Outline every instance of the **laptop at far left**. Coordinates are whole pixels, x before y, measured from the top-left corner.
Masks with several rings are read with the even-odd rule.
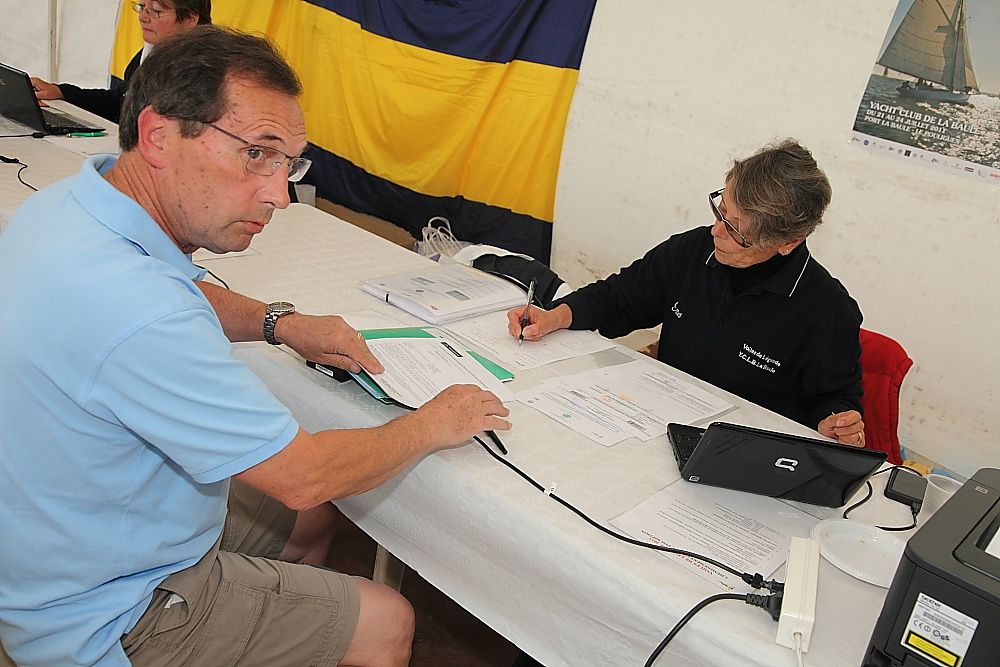
[[[683,479],[692,482],[829,507],[842,507],[888,456],[885,452],[859,448],[826,441],[716,421],[704,429],[672,423],[668,425],[667,431]]]
[[[79,132],[103,132],[105,128],[97,127],[67,113],[51,108],[42,108],[36,97],[28,75],[24,72],[4,64],[0,63],[0,115],[25,125],[34,130],[50,135],[62,135]]]

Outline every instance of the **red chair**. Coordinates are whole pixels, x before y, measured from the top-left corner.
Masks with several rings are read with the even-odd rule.
[[[899,419],[899,394],[902,381],[913,363],[899,343],[889,337],[861,328],[860,334],[863,395],[862,402],[864,413],[866,448],[887,452],[890,463],[901,464],[900,445],[897,432]]]

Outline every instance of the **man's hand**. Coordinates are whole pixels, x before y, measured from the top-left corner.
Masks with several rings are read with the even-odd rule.
[[[31,82],[35,92],[36,98],[40,100],[59,99],[63,99],[63,94],[58,85],[50,83],[36,77],[30,77]]]
[[[507,312],[508,324],[508,332],[512,337],[517,338],[523,333],[524,340],[535,341],[556,330],[567,328],[572,322],[572,311],[566,304],[562,304],[551,310],[546,310],[533,306],[522,306],[511,310]],[[528,323],[524,328],[522,333],[521,321],[526,309]]]
[[[363,369],[374,374],[380,373],[384,370],[380,362],[374,357],[360,333],[347,324],[340,316],[314,316],[295,313],[278,319],[275,328],[275,337],[307,359],[357,373]]]
[[[816,428],[822,434],[836,439],[839,443],[859,447],[864,447],[864,425],[861,415],[855,410],[833,414],[822,420]]]
[[[510,422],[502,418],[509,416],[509,411],[495,394],[474,385],[454,385],[444,390],[417,410],[410,418],[421,421],[429,439],[429,443],[434,450],[461,445],[477,434],[487,430],[509,430],[511,426]]]

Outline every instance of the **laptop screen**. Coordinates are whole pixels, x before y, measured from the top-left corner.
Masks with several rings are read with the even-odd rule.
[[[46,131],[30,79],[26,73],[6,65],[0,64],[0,115],[23,124],[35,130]]]

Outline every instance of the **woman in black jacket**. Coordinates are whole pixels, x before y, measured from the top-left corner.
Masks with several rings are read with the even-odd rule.
[[[145,47],[136,54],[127,65],[123,77],[123,82],[108,89],[86,89],[67,83],[53,84],[36,77],[30,77],[39,100],[64,99],[74,105],[117,123],[122,103],[131,77],[137,69],[146,52],[162,40],[180,31],[186,30],[196,25],[211,23],[211,0],[151,0],[147,2],[134,2],[130,3],[138,18],[144,41],[149,48]]]

